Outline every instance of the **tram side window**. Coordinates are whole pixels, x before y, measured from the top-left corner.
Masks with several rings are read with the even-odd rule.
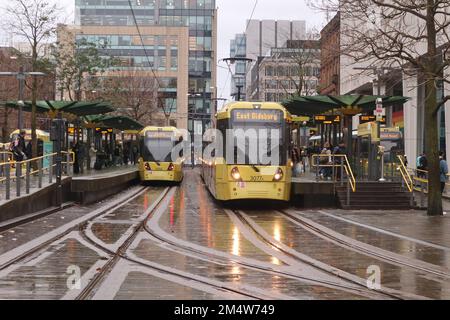
[[[223,142],[222,147],[222,155],[225,155],[226,153],[226,131],[228,128],[228,119],[217,120],[217,129],[222,135]]]

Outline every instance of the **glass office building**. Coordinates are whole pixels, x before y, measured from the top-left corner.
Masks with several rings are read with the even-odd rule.
[[[136,21],[139,26],[189,27],[189,86],[188,93],[189,119],[188,128],[197,132],[202,131],[210,125],[212,100],[216,84],[216,8],[215,0],[131,0],[131,3]],[[76,0],[75,13],[76,25],[89,26],[134,26],[135,22],[130,6],[130,1],[126,0]],[[124,60],[124,67],[128,63],[132,66],[151,67],[145,57],[145,52],[134,47],[141,40],[129,37],[118,36],[110,39],[109,43],[114,45],[116,50],[129,50],[126,55],[119,56]],[[149,49],[147,53],[150,57],[150,61],[154,61],[153,68],[178,68],[175,57],[169,64],[164,50],[176,50],[176,45],[163,40],[161,44],[157,43],[159,40],[144,34],[144,42],[148,38]],[[176,57],[176,51],[170,56]]]

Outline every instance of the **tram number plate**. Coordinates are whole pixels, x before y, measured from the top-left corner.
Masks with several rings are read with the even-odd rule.
[[[264,181],[263,177],[261,176],[251,176],[251,181]]]

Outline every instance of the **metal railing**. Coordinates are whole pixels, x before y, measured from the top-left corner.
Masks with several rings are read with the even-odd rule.
[[[326,179],[330,177],[332,182],[336,185],[337,183],[344,184],[344,177],[347,181],[347,204],[350,205],[350,197],[351,191],[356,193],[356,180],[352,169],[349,160],[345,154],[313,154],[311,157],[311,168],[315,171],[316,175],[316,182],[322,177]]]
[[[398,170],[399,171],[402,177],[402,187],[406,186],[409,192],[413,192],[414,188],[414,183],[409,172],[407,167],[405,165],[403,159],[399,154],[397,157],[400,163],[400,167],[399,165]]]
[[[24,194],[30,194],[32,178],[35,179],[37,189],[42,189],[44,179],[47,179],[48,184],[52,184],[54,177],[56,174],[56,161],[57,153],[52,153],[38,157],[21,161],[10,160],[5,162],[0,162],[0,200],[4,197],[5,200],[10,200],[12,188],[15,186],[15,191],[16,197],[20,197],[22,194],[22,187],[25,187]],[[62,175],[70,176],[73,170],[74,156],[73,152],[62,152],[63,160],[61,162],[62,166]]]

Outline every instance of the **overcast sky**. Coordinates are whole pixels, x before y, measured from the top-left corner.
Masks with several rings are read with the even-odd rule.
[[[229,43],[235,34],[244,32],[246,27],[246,20],[250,18],[255,0],[217,0],[218,14],[218,59],[222,59],[229,56]],[[259,0],[254,14],[253,19],[297,20],[305,20],[307,25],[307,29],[315,27],[320,30],[324,23],[323,15],[316,13],[308,8],[305,0]],[[218,67],[218,94],[225,98],[230,98],[230,78],[226,69]],[[73,23],[74,6],[75,0],[50,0],[50,2],[58,2],[65,12],[65,23]],[[4,7],[8,0],[0,0],[0,7]],[[5,43],[6,37],[0,35],[0,42]],[[222,62],[218,66],[227,67]]]

